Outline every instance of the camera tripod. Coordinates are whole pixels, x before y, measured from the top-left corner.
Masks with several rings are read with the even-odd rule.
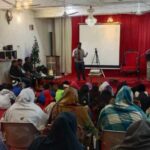
[[[95,61],[96,63],[95,67],[96,65],[96,69],[92,69],[91,67],[90,71],[91,76],[92,74],[95,75],[103,75],[104,79],[105,77],[105,75],[103,71],[100,67],[100,62],[97,50],[95,47],[95,52],[94,56],[92,60],[91,66],[95,64],[94,63]]]

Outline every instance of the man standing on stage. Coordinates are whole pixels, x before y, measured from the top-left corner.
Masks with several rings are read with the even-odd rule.
[[[85,76],[85,72],[84,69],[85,71],[84,66],[84,59],[82,59],[88,55],[88,53],[85,53],[83,49],[82,50],[81,45],[82,45],[79,41],[78,46],[77,48],[73,50],[73,54],[72,55],[74,58],[76,71],[78,80],[80,80],[80,74],[82,74],[83,81],[84,80],[86,80]]]

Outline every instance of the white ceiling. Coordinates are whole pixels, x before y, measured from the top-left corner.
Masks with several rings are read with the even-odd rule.
[[[150,11],[150,0],[33,0],[33,4],[39,4],[39,6],[30,8],[36,12],[37,17],[57,17],[63,15],[64,11],[64,6],[66,6],[65,11],[70,14],[70,13],[79,12],[73,15],[86,15],[88,14],[87,9],[88,9],[90,5],[92,5],[95,11],[94,10],[94,14],[113,14],[128,13],[137,12],[138,6],[139,1],[140,3],[140,10],[145,13]],[[12,8],[12,6],[4,2],[4,0],[0,0],[0,9],[8,9]],[[7,1],[12,3],[15,4],[15,0],[7,0]]]

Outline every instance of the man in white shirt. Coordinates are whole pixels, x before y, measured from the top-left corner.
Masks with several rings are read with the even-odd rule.
[[[82,74],[83,81],[84,80],[86,80],[85,76],[85,72],[84,69],[85,71],[84,66],[84,56],[85,58],[88,54],[89,53],[85,53],[83,49],[82,50],[81,46],[82,45],[79,41],[78,46],[77,48],[73,50],[73,54],[72,55],[74,58],[76,71],[77,73],[77,77],[79,81],[80,79],[80,74]]]

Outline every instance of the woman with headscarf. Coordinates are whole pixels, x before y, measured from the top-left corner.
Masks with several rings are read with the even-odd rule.
[[[77,123],[75,115],[72,113],[64,112],[58,115],[58,116],[52,125],[51,129],[46,137],[40,137],[35,140],[31,145],[28,150],[83,150],[83,147],[79,142],[77,138],[76,131],[77,133]]]
[[[8,109],[2,119],[4,121],[11,122],[15,122],[22,123],[20,122],[27,123],[32,123],[38,130],[42,130],[45,126],[45,123],[46,125],[48,119],[48,115],[43,112],[39,106],[38,106],[34,103],[35,95],[32,89],[30,88],[25,88],[27,89],[23,89],[17,98],[15,103]]]
[[[79,104],[78,103],[78,95],[77,90],[71,87],[70,87],[66,89],[65,88],[64,94],[61,100],[57,103],[56,103],[52,109],[50,116],[50,118],[49,122],[50,122],[56,118],[59,113],[64,112],[72,112],[76,115],[77,119],[78,126],[79,124],[85,131],[95,134],[96,130],[90,118],[88,113],[88,109],[86,107],[82,106]]]
[[[104,107],[100,113],[99,117],[98,124],[99,129],[104,130],[109,130],[122,131],[126,131],[130,124],[131,124],[136,121],[143,119],[146,119],[146,115],[144,113],[139,107],[134,104],[133,103],[133,94],[131,88],[130,88],[127,86],[123,86],[119,91],[116,97],[114,104],[110,104]]]

